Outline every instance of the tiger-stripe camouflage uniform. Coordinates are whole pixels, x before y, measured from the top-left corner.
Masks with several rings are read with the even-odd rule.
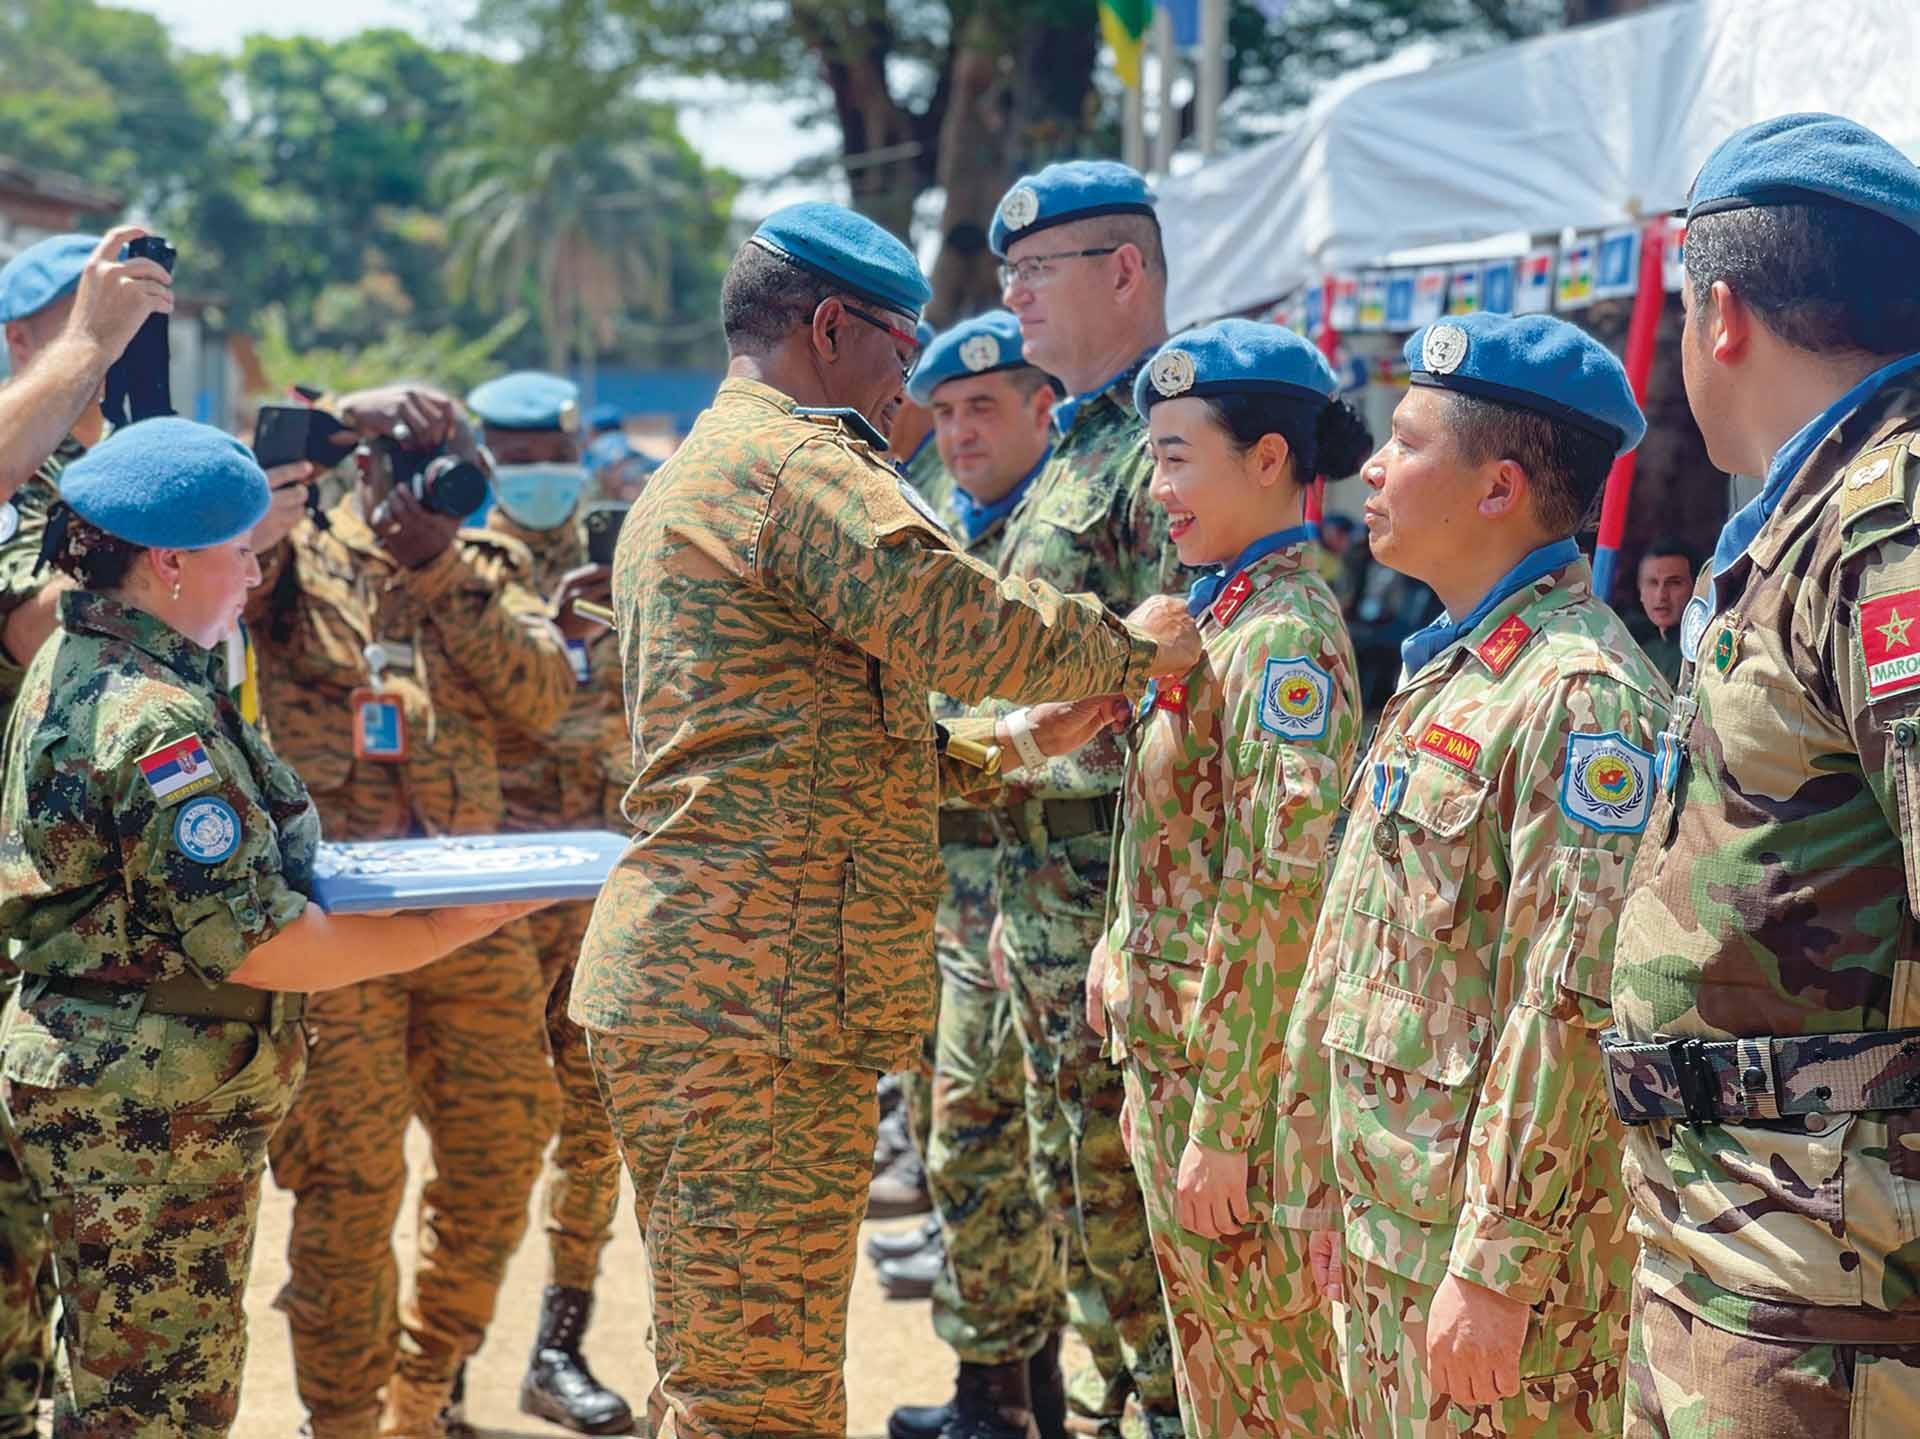
[[[1187,1433],[1217,1439],[1286,1435],[1341,1439],[1347,1424],[1331,1322],[1308,1273],[1305,1235],[1270,1222],[1279,1116],[1274,1102],[1288,1011],[1302,978],[1323,891],[1327,854],[1344,782],[1358,743],[1362,706],[1353,651],[1336,599],[1312,566],[1317,551],[1300,536],[1235,573],[1199,619],[1207,655],[1180,685],[1159,685],[1153,708],[1133,733],[1108,905],[1106,992],[1111,1054],[1124,1065],[1137,1171],[1173,1329],[1175,1371]],[[1250,1226],[1227,1238],[1211,1239],[1185,1231],[1174,1212],[1178,1173],[1188,1141],[1248,1155]]]
[[[40,1391],[53,1355],[51,1321],[55,1301],[45,1209],[20,1171],[10,1150],[0,1145],[0,1439],[26,1439],[33,1434]],[[37,567],[47,514],[58,498],[59,471],[86,452],[70,434],[0,510],[0,624],[44,585],[52,572]],[[17,660],[0,645],[0,729],[2,733],[32,656]],[[13,992],[18,974],[0,964],[0,1003]],[[4,755],[0,755],[0,779],[4,778]]]
[[[1665,711],[1666,686],[1612,612],[1592,595],[1589,567],[1567,542],[1567,561],[1512,593],[1463,636],[1401,680],[1348,791],[1349,816],[1287,1042],[1279,1171],[1290,1190],[1275,1219],[1301,1228],[1342,1231],[1346,1256],[1343,1374],[1356,1433],[1375,1439],[1436,1439],[1468,1432],[1514,1436],[1615,1434],[1632,1252],[1619,1173],[1621,1133],[1609,1110],[1595,1035],[1607,1024],[1610,967],[1628,865],[1646,821],[1652,787],[1648,755]],[[1516,1398],[1471,1410],[1449,1405],[1428,1383],[1426,1316],[1438,1284],[1449,1273],[1533,1306]]]
[[[873,1071],[899,1067],[919,1050],[932,1017],[931,939],[942,879],[935,809],[943,778],[964,786],[963,770],[937,755],[928,693],[1021,699],[1141,691],[1154,649],[1096,606],[1043,587],[1001,583],[991,570],[955,552],[946,533],[910,501],[898,476],[836,423],[801,419],[788,395],[752,379],[730,378],[674,457],[655,475],[623,527],[613,576],[637,777],[624,809],[639,835],[598,900],[575,983],[572,1014],[583,1026],[632,1179],[653,1276],[659,1382],[648,1415],[661,1439],[752,1432],[837,1436],[844,1428],[845,1309],[874,1136]]]
[[[1627,1433],[1697,1439],[1749,1422],[1806,1424],[1805,1433],[1897,1434],[1920,1431],[1920,1119],[1911,1056],[1920,1019],[1920,969],[1912,920],[1920,893],[1920,706],[1915,706],[1920,600],[1920,357],[1911,357],[1853,412],[1822,417],[1769,518],[1730,565],[1706,572],[1683,622],[1682,696],[1661,739],[1664,778],[1622,923],[1612,1002],[1621,1039],[1638,1048],[1612,1051],[1613,1074],[1643,1121],[1628,1130],[1626,1172],[1640,1240]],[[1682,1088],[1671,1045],[1698,1040],[1697,1079]]]
[[[1125,1086],[1084,1017],[1084,989],[1089,960],[1101,931],[1124,750],[1110,732],[1074,754],[1010,776],[1023,798],[1004,812],[1017,841],[1001,847],[995,887],[1015,1014],[1026,1058],[1028,1120],[1035,1189],[1044,1212],[1067,1217],[1066,1243],[1080,1247],[1079,1263],[1068,1265],[1070,1315],[1107,1373],[1107,1426],[1115,1435],[1128,1388],[1135,1390],[1157,1432],[1179,1434],[1172,1349],[1143,1203],[1118,1127]],[[1166,537],[1165,513],[1147,497],[1152,468],[1131,394],[1137,366],[1075,405],[1047,465],[1009,520],[997,567],[1005,576],[1046,583],[1066,593],[1091,593],[1122,612],[1149,596],[1179,589],[1177,560]]]
[[[388,1433],[432,1433],[458,1364],[480,1346],[506,1264],[524,1231],[527,1203],[553,1123],[553,1081],[543,1036],[546,989],[524,920],[424,969],[319,994],[309,1012],[316,1041],[306,1082],[271,1151],[276,1180],[295,1194],[288,1279],[276,1303],[288,1315],[297,1381],[316,1439],[365,1439],[381,1424],[380,1390],[385,1386]],[[468,529],[422,568],[401,570],[380,545],[350,495],[329,513],[329,531],[304,519],[287,542],[265,557],[247,620],[260,646],[264,704],[278,748],[308,781],[330,838],[358,840],[498,831],[505,813],[497,746],[506,726],[545,728],[559,721],[576,686],[563,646],[531,584],[530,557],[515,540]],[[387,653],[383,689],[401,699],[410,752],[402,763],[355,757],[350,694],[370,681],[365,648],[377,641]],[[422,1194],[420,1261],[402,1307],[392,1239],[405,1184],[403,1134],[418,1111],[432,1139],[434,1173]]]
[[[567,1017],[574,967],[592,910],[591,901],[552,906],[529,917],[529,930],[547,989],[546,1024],[558,1093],[560,1123],[542,1207],[549,1247],[549,1285],[591,1292],[618,1207],[620,1161],[587,1053],[584,1032]],[[574,666],[584,668],[561,719],[546,732],[504,727],[498,738],[505,830],[535,832],[601,826],[604,778],[602,749],[625,736],[620,718],[620,675],[617,639],[609,629],[571,649]],[[523,546],[531,559],[530,587],[538,594],[553,595],[565,573],[588,563],[584,536],[575,523],[542,532],[514,523],[497,505],[487,518],[487,528]]]

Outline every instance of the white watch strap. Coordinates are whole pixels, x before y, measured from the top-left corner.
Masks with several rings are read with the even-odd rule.
[[[1047,761],[1048,757],[1035,740],[1027,708],[1022,708],[1008,713],[1004,718],[1011,741],[1023,767],[1042,767]]]

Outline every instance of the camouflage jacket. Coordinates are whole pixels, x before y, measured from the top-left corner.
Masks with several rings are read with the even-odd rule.
[[[0,931],[12,939],[12,962],[27,973],[76,977],[137,988],[190,971],[209,983],[222,980],[305,909],[320,826],[303,784],[241,717],[226,690],[224,657],[193,644],[157,619],[108,595],[76,590],[61,598],[61,627],[31,663],[5,739],[5,778],[0,787]],[[165,752],[183,742],[189,752],[168,780]],[[128,1024],[139,1010],[130,993]]]
[[[577,686],[560,637],[548,619],[546,601],[531,589],[531,559],[515,540],[467,529],[437,558],[417,571],[400,568],[380,547],[349,496],[331,511],[329,531],[303,519],[288,540],[261,559],[262,583],[251,595],[245,618],[259,651],[263,706],[278,749],[310,785],[330,838],[349,840],[497,831],[504,816],[499,757],[500,735],[508,726],[545,731],[560,719]],[[349,696],[371,679],[363,650],[377,639],[394,657],[382,683],[402,700],[410,754],[399,763],[355,758]]]
[[[1246,1150],[1261,1133],[1277,1081],[1288,1010],[1299,987],[1320,904],[1334,819],[1357,746],[1362,709],[1353,650],[1337,602],[1313,565],[1314,546],[1295,544],[1255,560],[1200,617],[1206,656],[1180,685],[1160,685],[1153,708],[1133,732],[1107,904],[1108,1000],[1112,1052],[1156,1069],[1193,1068],[1198,1089],[1189,1137],[1211,1149]]]
[[[599,898],[577,973],[570,1013],[579,1024],[887,1069],[903,1064],[921,1045],[932,1016],[932,925],[943,883],[935,833],[942,778],[928,693],[1032,699],[1142,690],[1153,647],[1096,606],[1042,586],[1008,584],[958,551],[893,470],[833,424],[798,419],[791,399],[758,382],[731,378],[637,503],[621,531],[614,576],[628,718],[638,774],[624,807],[639,835]]]
[[[1596,1036],[1609,1020],[1610,967],[1627,869],[1651,806],[1651,747],[1669,692],[1612,611],[1595,599],[1583,559],[1519,588],[1468,634],[1401,682],[1348,789],[1349,816],[1286,1042],[1278,1220],[1293,1227],[1332,1229],[1344,1222],[1346,1245],[1358,1258],[1429,1286],[1451,1272],[1517,1299],[1599,1309],[1623,1302],[1632,1262],[1619,1172],[1621,1135],[1605,1091]]]
[[[497,748],[506,810],[503,829],[525,831],[599,827],[603,821],[610,758],[621,776],[621,790],[631,778],[621,702],[618,645],[612,630],[601,630],[583,642],[565,642],[576,676],[566,709],[558,721],[544,729],[529,729],[510,721],[500,729]],[[548,531],[532,530],[512,522],[497,505],[488,516],[486,529],[524,547],[531,560],[530,589],[550,600],[565,573],[588,563],[584,534],[576,521]]]
[[[1686,666],[1671,729],[1674,786],[1659,793],[1622,922],[1612,1001],[1625,1038],[1813,1036],[1920,1026],[1920,958],[1913,915],[1920,910],[1920,688],[1920,492],[1920,384],[1909,374],[1847,417],[1813,449],[1744,555],[1720,576],[1704,575],[1685,624],[1698,660]],[[1687,1126],[1660,1120],[1631,1130],[1627,1170],[1649,1283],[1675,1302],[1724,1329],[1840,1343],[1911,1340],[1920,1332],[1920,1109]]]
[[[1073,407],[1066,431],[1057,438],[1049,461],[1007,521],[997,566],[1004,576],[1045,583],[1067,594],[1089,593],[1123,614],[1148,597],[1182,588],[1177,557],[1167,536],[1166,511],[1148,495],[1154,465],[1144,446],[1146,428],[1132,406],[1132,369],[1104,390]],[[1019,772],[1016,778],[1030,797],[1045,799],[1106,797],[1118,793],[1125,757],[1121,739],[1110,731],[1074,754],[1050,760],[1044,768]]]
[[[62,470],[85,453],[85,448],[69,434],[55,451],[0,509],[0,589],[0,625],[22,604],[37,593],[54,571],[37,568],[49,510],[59,500],[58,477]],[[17,662],[0,645],[0,728],[4,725],[10,707],[22,684],[31,655]]]

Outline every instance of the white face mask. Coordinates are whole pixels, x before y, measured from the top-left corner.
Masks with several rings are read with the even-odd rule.
[[[493,471],[492,488],[496,501],[509,518],[529,529],[549,530],[564,524],[572,515],[589,482],[588,471],[579,463],[532,463],[512,465],[497,465]]]

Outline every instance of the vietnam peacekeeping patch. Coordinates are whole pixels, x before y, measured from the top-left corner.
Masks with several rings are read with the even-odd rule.
[[[185,803],[177,813],[173,828],[174,842],[187,857],[205,865],[216,864],[228,858],[237,850],[240,840],[240,824],[237,814],[225,800],[215,796],[207,796]]]
[[[1263,675],[1259,721],[1264,729],[1285,739],[1298,741],[1322,739],[1327,733],[1332,687],[1330,674],[1306,656],[1268,659]]]
[[[1649,815],[1653,761],[1652,754],[1629,741],[1618,730],[1604,733],[1577,732],[1569,736],[1560,800],[1563,812],[1571,819],[1604,832],[1638,833],[1644,829]]]

